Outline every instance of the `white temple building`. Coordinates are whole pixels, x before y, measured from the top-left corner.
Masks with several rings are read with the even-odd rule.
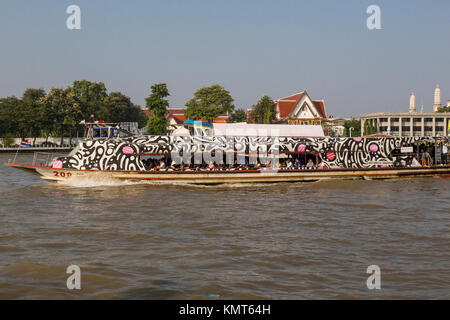
[[[365,136],[364,130],[366,121],[371,121],[373,125],[377,127],[379,133],[395,136],[435,136],[450,136],[450,112],[440,113],[437,111],[441,106],[441,92],[438,84],[434,93],[433,112],[425,112],[422,104],[420,112],[417,112],[416,105],[416,98],[413,91],[410,97],[409,112],[388,113],[384,112],[361,115],[361,135]],[[446,105],[450,107],[450,99]]]

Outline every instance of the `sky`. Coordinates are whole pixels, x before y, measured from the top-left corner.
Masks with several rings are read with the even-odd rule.
[[[183,107],[198,88],[218,83],[230,92],[237,108],[249,109],[264,93],[275,99],[306,90],[312,99],[324,99],[328,115],[336,117],[355,117],[372,112],[408,112],[410,91],[415,91],[417,108],[423,103],[425,111],[432,111],[434,91],[437,82],[440,86],[443,105],[450,97],[450,1],[382,0],[317,0],[313,1],[261,0],[166,0],[162,1],[138,0],[44,0],[40,1],[2,0],[0,4],[0,97],[15,95],[20,97],[26,88],[67,87],[75,80],[103,81],[109,92],[120,91],[129,96],[135,104],[143,106],[153,83],[168,83],[170,107]],[[74,4],[81,8],[81,30],[70,30],[66,27],[67,7]],[[381,10],[381,30],[369,30],[366,25],[368,5],[377,4]]]

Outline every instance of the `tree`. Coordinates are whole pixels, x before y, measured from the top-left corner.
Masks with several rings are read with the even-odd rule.
[[[253,122],[259,124],[269,124],[274,122],[276,118],[276,108],[274,101],[268,95],[264,95],[256,104],[252,106],[251,117]]]
[[[94,115],[94,118],[98,120],[107,120],[109,115],[107,109],[105,105],[105,99],[108,97],[106,88],[103,82],[93,82],[85,80],[79,81],[74,81],[71,88],[70,86],[68,89],[74,96],[79,105],[80,110],[82,119],[87,120],[91,119],[91,115]]]
[[[378,133],[378,130],[376,124],[376,120],[374,119],[369,119],[364,122],[364,135],[368,135]]]
[[[24,115],[24,105],[22,101],[16,97],[12,96],[10,97],[0,99],[0,132],[2,136],[8,133],[10,133],[16,136],[25,137],[24,126],[19,124]]]
[[[358,119],[353,118],[350,120],[348,120],[344,122],[344,126],[345,128],[344,132],[344,136],[349,137],[350,137],[350,128],[354,128],[351,131],[351,136],[354,137],[360,137],[361,135],[361,121]]]
[[[66,126],[72,133],[72,129],[79,123],[82,116],[80,105],[74,93],[70,88],[66,89],[52,88],[45,97],[41,98],[42,106],[42,115],[46,120],[45,125],[48,130],[60,130],[61,138],[60,144],[63,145],[64,129]]]
[[[230,122],[234,123],[239,122],[246,122],[247,120],[247,113],[242,109],[238,109],[231,114],[230,118]]]
[[[29,131],[29,136],[34,138],[33,141],[33,146],[35,143],[36,137],[40,136],[42,127],[42,120],[40,111],[41,105],[41,100],[46,94],[44,90],[40,89],[29,88],[24,91],[22,98],[22,101],[24,105],[24,109],[25,113],[23,119],[23,123],[27,128],[28,133]]]
[[[125,95],[120,92],[111,92],[105,99],[105,105],[108,111],[109,115],[107,119],[108,122],[140,122],[140,112],[141,110],[139,106],[133,104],[128,96]]]
[[[162,135],[166,134],[169,122],[166,118],[168,111],[169,102],[166,98],[170,95],[166,84],[162,83],[151,86],[152,93],[145,99],[147,108],[151,114],[148,120],[147,125],[147,133],[154,135]]]
[[[194,97],[186,103],[187,108],[184,113],[185,117],[188,119],[194,120],[205,119],[211,122],[217,117],[222,114],[230,113],[234,111],[233,99],[228,91],[218,84],[215,84],[211,86],[202,88],[195,92]]]
[[[443,107],[439,107],[437,110],[438,113],[445,113],[450,112],[450,106],[441,106]]]
[[[15,138],[13,134],[11,133],[6,133],[3,137],[2,141],[3,147],[7,148],[12,146],[13,145],[15,140],[13,139]]]

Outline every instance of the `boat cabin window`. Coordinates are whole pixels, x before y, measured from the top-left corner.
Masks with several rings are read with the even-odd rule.
[[[110,128],[106,127],[104,128],[93,128],[93,138],[115,138],[119,136],[117,128]]]

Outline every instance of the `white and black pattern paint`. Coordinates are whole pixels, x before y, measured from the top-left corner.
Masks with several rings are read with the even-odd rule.
[[[146,170],[138,154],[165,154],[169,156],[175,153],[179,154],[188,153],[216,153],[220,150],[224,154],[234,156],[235,152],[240,154],[269,153],[310,153],[318,156],[327,167],[364,168],[376,167],[377,163],[390,162],[394,161],[391,153],[402,146],[417,144],[421,142],[433,142],[434,138],[416,137],[388,138],[337,138],[333,137],[313,138],[261,137],[229,137],[221,136],[211,137],[199,135],[195,136],[142,136],[119,139],[87,140],[80,144],[77,151],[71,156],[59,158],[65,168],[88,170]],[[402,160],[407,160],[407,156],[403,156]]]

